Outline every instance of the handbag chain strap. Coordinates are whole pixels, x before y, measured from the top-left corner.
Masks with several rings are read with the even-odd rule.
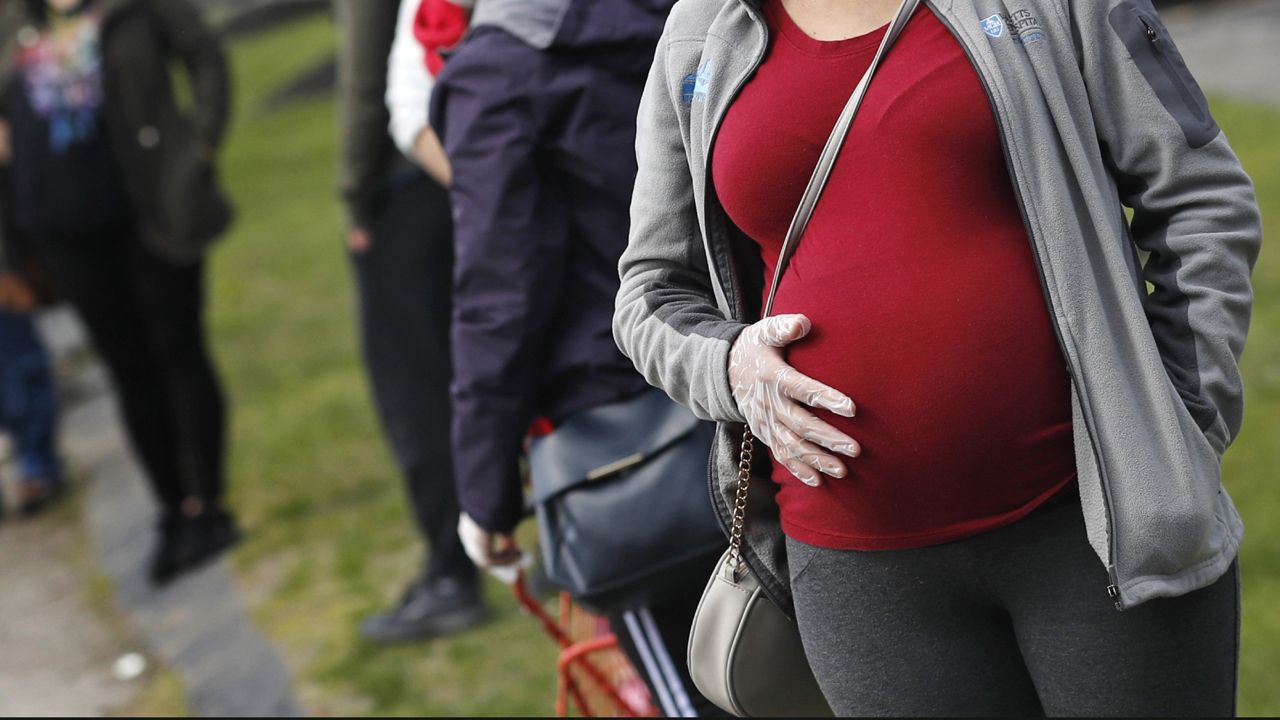
[[[919,0],[902,0],[897,12],[868,68],[852,93],[825,144],[785,236],[761,318],[770,316],[776,293],[782,277],[826,184],[833,166],[871,81],[885,54],[901,32],[919,4]],[[735,575],[743,570],[742,547],[745,530],[746,512],[754,450],[754,437],[748,425],[744,430],[739,459],[735,499],[730,530],[730,549],[727,566]]]

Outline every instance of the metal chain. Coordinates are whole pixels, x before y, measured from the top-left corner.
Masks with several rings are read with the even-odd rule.
[[[729,563],[735,574],[743,563],[741,550],[745,528],[745,518],[754,448],[754,440],[750,427],[744,429],[739,461],[735,503],[733,509],[731,529]]]

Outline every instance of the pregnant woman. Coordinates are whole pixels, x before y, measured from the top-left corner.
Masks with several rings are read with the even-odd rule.
[[[747,521],[746,559],[775,603],[795,617],[820,687],[838,715],[1231,714],[1235,703],[1240,520],[1220,482],[1220,456],[1241,427],[1242,391],[1237,364],[1247,330],[1261,229],[1252,187],[1148,0],[1056,0],[1052,2],[941,0],[920,5],[876,74],[809,224],[782,276],[772,317],[759,316],[789,223],[836,118],[875,54],[897,0],[690,0],[677,5],[660,46],[641,108],[631,242],[623,258],[614,336],[648,379],[722,428],[715,456],[718,510],[729,519],[743,423],[769,448],[772,465],[758,461]]]

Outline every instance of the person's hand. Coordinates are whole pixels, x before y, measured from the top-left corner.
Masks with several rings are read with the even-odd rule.
[[[466,553],[476,567],[487,571],[503,582],[509,584],[514,583],[520,569],[528,564],[527,556],[518,546],[513,535],[495,533],[488,531],[475,522],[469,515],[464,512],[459,517],[458,534]]]
[[[855,409],[852,400],[842,393],[802,374],[784,360],[783,348],[807,335],[811,328],[810,321],[803,315],[794,314],[766,318],[745,329],[731,348],[728,372],[733,395],[753,434],[772,450],[775,458],[802,482],[815,487],[820,484],[820,473],[839,478],[848,474],[844,462],[836,456],[858,457],[861,448],[855,440],[814,415],[807,407],[823,408],[843,417],[854,417]]]
[[[414,157],[418,164],[434,179],[442,186],[447,188],[451,185],[452,179],[451,165],[443,147],[435,131],[431,127],[426,127],[417,135],[414,145]]]
[[[353,252],[358,253],[366,252],[372,246],[372,236],[371,232],[363,228],[352,226],[347,229],[346,241],[349,249]]]
[[[0,118],[0,166],[6,166],[10,164],[12,160],[12,145],[10,127],[6,119]]]
[[[23,313],[32,311],[36,308],[37,302],[35,295],[30,286],[26,281],[16,274],[11,272],[5,272],[0,275],[0,309]]]

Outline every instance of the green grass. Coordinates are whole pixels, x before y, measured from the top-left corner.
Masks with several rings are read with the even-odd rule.
[[[1242,433],[1225,457],[1224,482],[1244,517],[1247,531],[1241,557],[1244,609],[1241,669],[1241,714],[1276,716],[1280,711],[1280,615],[1275,609],[1280,593],[1280,497],[1274,480],[1280,464],[1280,359],[1280,251],[1272,244],[1280,234],[1280,133],[1280,112],[1238,103],[1220,102],[1214,104],[1215,114],[1255,182],[1264,218],[1264,248],[1254,274],[1256,297],[1252,328],[1243,363],[1246,392],[1246,415]]]
[[[237,555],[240,577],[256,617],[295,669],[307,709],[322,714],[549,714],[552,709],[555,651],[531,620],[517,614],[505,588],[492,584],[487,590],[499,613],[495,623],[463,637],[390,650],[364,645],[355,635],[359,619],[388,603],[417,566],[420,557],[400,485],[374,420],[356,345],[352,287],[341,238],[341,212],[335,197],[336,123],[332,101],[305,102],[267,114],[258,105],[271,90],[333,49],[333,29],[327,20],[316,19],[236,44],[233,56],[237,76],[238,116],[224,160],[224,174],[240,210],[240,223],[215,256],[212,275],[214,341],[234,407],[231,463],[232,499],[250,530],[249,541]],[[1246,518],[1248,532],[1243,553],[1245,606],[1241,691],[1243,713],[1280,714],[1280,614],[1273,611],[1280,589],[1280,499],[1272,479],[1280,454],[1280,255],[1269,247],[1256,270],[1258,303],[1245,365],[1249,404],[1244,433],[1226,458],[1226,482]],[[1258,184],[1270,237],[1280,231],[1280,114],[1243,104],[1216,102],[1219,119]]]
[[[518,615],[505,587],[488,587],[498,620],[467,636],[385,651],[360,642],[356,630],[362,617],[387,605],[418,567],[420,551],[406,507],[401,481],[391,463],[372,412],[356,341],[352,285],[341,234],[343,217],[335,193],[337,123],[332,100],[305,102],[269,113],[261,112],[261,100],[277,87],[333,50],[332,23],[322,17],[235,44],[232,59],[236,73],[237,115],[221,167],[239,210],[239,223],[215,254],[211,273],[213,341],[233,405],[230,469],[233,502],[249,530],[248,541],[236,557],[241,580],[254,614],[294,668],[305,707],[320,714],[549,714],[553,708],[555,648],[531,619]]]

